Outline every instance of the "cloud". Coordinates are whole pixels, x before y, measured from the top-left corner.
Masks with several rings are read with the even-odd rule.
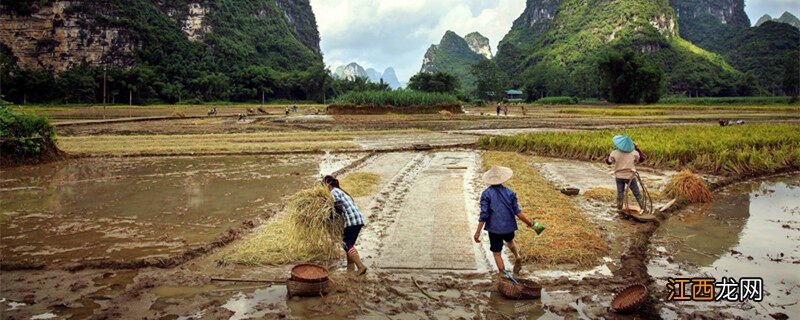
[[[446,30],[451,30],[463,36],[476,30],[489,38],[495,52],[497,44],[510,29],[512,23],[524,10],[525,0],[358,0],[311,0],[322,38],[321,44],[326,63],[333,67],[355,61],[366,68],[371,67],[381,71],[387,67],[394,67],[401,81],[405,81],[419,71],[424,54],[430,45],[438,43]]]
[[[778,17],[787,11],[797,16],[800,16],[800,1],[794,0],[745,0],[745,9],[753,25],[763,14],[768,14],[775,18]]]

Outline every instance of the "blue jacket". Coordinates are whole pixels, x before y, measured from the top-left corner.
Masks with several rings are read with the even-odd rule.
[[[516,217],[521,211],[519,207],[516,194],[510,189],[502,185],[496,185],[490,187],[483,191],[480,201],[481,211],[479,221],[485,222],[484,230],[493,233],[502,234],[506,234],[514,232],[518,229],[517,224]]]

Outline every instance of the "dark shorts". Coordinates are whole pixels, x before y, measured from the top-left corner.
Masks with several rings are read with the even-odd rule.
[[[352,226],[344,228],[343,237],[343,248],[346,252],[353,247],[354,247],[361,229],[362,229],[363,225],[359,225],[357,226]]]
[[[504,241],[507,242],[514,240],[515,233],[513,232],[505,234],[498,234],[489,232],[490,246],[490,252],[501,252],[504,244]]]

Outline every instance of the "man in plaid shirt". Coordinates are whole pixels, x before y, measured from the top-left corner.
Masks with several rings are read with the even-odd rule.
[[[358,268],[358,274],[362,275],[366,273],[367,269],[362,262],[356,249],[355,244],[361,229],[365,223],[364,217],[350,195],[340,187],[338,180],[332,176],[327,176],[323,178],[323,184],[327,186],[335,202],[334,207],[336,213],[344,217],[345,226],[343,234],[343,248],[347,255],[347,272],[354,272],[356,265]]]

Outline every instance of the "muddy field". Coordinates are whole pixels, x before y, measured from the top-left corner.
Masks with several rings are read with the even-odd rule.
[[[348,151],[274,155],[214,155],[139,157],[90,157],[31,167],[4,169],[0,174],[0,315],[5,319],[95,318],[100,319],[235,319],[261,318],[368,319],[545,319],[724,318],[769,319],[800,315],[798,299],[800,280],[800,175],[789,174],[738,183],[716,192],[713,205],[692,205],[669,213],[661,225],[641,224],[621,218],[609,203],[592,200],[581,194],[571,199],[601,232],[610,250],[593,265],[583,268],[568,264],[551,266],[525,265],[521,277],[535,279],[544,286],[541,300],[511,301],[497,293],[487,238],[478,245],[471,240],[479,211],[481,151],[462,146],[473,142],[480,136],[632,126],[667,125],[698,121],[721,111],[672,113],[658,118],[597,117],[556,113],[549,108],[513,112],[507,117],[490,116],[492,108],[470,109],[463,115],[316,116],[313,107],[303,107],[299,116],[264,115],[241,121],[233,118],[181,119],[65,125],[57,128],[62,136],[229,133],[270,131],[285,132],[409,129],[428,130],[423,132],[354,135],[347,140],[372,153]],[[333,266],[333,293],[321,298],[286,298],[285,280],[291,266],[246,266],[218,263],[228,245],[259,231],[284,204],[287,196],[333,172],[371,172],[381,176],[375,193],[355,199],[369,221],[359,240],[359,251],[370,271],[365,277],[344,276],[344,260]],[[667,277],[763,277],[765,297],[762,302],[665,302]],[[601,164],[529,156],[530,164],[555,188],[576,187],[582,190],[614,187],[611,169]],[[651,290],[649,304],[635,315],[619,315],[608,309],[615,292],[636,281]],[[643,181],[653,190],[660,190],[675,172],[642,168]],[[62,111],[63,122],[96,119],[96,114],[77,115]],[[128,116],[160,116],[175,110],[152,110],[147,115],[130,110]],[[424,143],[443,148],[429,151],[411,150],[410,145]],[[773,120],[753,113],[750,119]],[[797,119],[776,117],[775,121],[793,121]],[[723,177],[705,176],[711,182]],[[272,283],[229,280],[258,280]],[[202,114],[202,107],[190,112]]]

